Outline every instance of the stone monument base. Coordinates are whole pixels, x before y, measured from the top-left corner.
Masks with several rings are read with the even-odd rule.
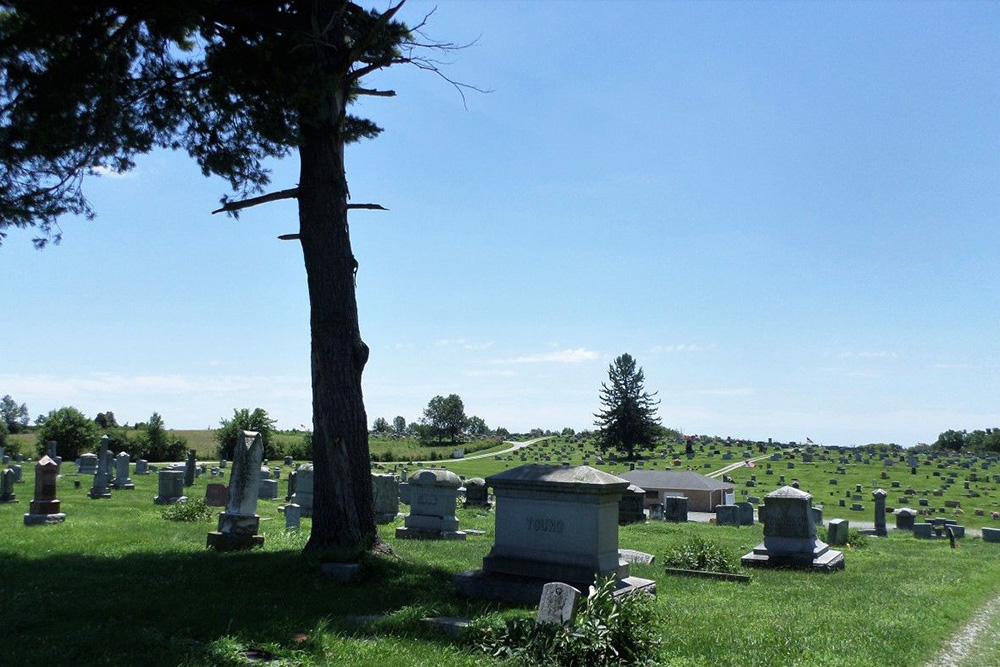
[[[155,496],[154,499],[154,504],[160,505],[164,505],[182,503],[186,503],[188,497],[184,496],[173,497]]]
[[[543,588],[550,580],[546,578],[529,577],[476,570],[457,574],[454,580],[456,594],[461,597],[472,598],[484,598],[513,603],[537,605]],[[656,595],[656,581],[632,576],[618,579],[614,594],[616,598],[639,592]],[[559,580],[585,592],[594,582],[576,582]]]
[[[224,533],[217,531],[212,531],[207,534],[207,547],[220,551],[229,551],[249,549],[263,545],[264,541],[264,536],[260,535],[236,533]]]
[[[0,495],[0,503],[17,503],[20,501],[16,499],[16,494],[11,494],[5,498]]]
[[[109,490],[100,490],[92,488],[88,493],[88,496],[92,499],[110,499],[112,495]]]
[[[66,516],[65,513],[47,514],[37,514],[29,513],[23,515],[24,525],[28,526],[35,525],[54,524],[64,522]]]
[[[401,516],[399,512],[394,513],[388,512],[390,513],[375,513],[375,520],[377,524],[384,524],[391,523]]]
[[[799,551],[789,551],[781,552],[767,549],[763,542],[741,558],[741,565],[745,567],[782,567],[831,571],[845,569],[845,560],[842,552],[830,549],[825,543],[817,540],[812,551],[803,552]]]
[[[396,539],[410,539],[433,540],[439,539],[452,540],[466,540],[466,533],[463,531],[448,531],[444,530],[440,531],[401,527],[397,527],[395,534]]]
[[[489,510],[493,508],[493,503],[489,502],[471,501],[467,501],[463,503],[463,508],[468,509],[472,509],[470,508]]]
[[[134,490],[135,488],[134,483],[126,483],[121,485],[113,485],[113,488],[117,490]]]

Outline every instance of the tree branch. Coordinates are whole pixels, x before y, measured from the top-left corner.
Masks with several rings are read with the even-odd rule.
[[[212,211],[212,214],[223,212],[231,212],[269,202],[298,197],[298,188],[292,188],[244,200],[227,202],[219,209]]]
[[[363,95],[383,97],[396,97],[396,92],[392,90],[376,90],[372,89],[356,88],[352,92],[358,95]]]

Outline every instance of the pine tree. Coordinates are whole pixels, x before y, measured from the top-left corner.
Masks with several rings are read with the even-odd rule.
[[[600,398],[603,409],[594,415],[596,419],[595,424],[599,429],[598,442],[603,449],[614,448],[630,459],[635,458],[636,450],[645,447],[651,447],[659,429],[659,417],[655,414],[659,401],[654,399],[656,392],[650,394],[644,390],[644,372],[627,352],[616,358],[609,368],[609,383],[602,383]]]

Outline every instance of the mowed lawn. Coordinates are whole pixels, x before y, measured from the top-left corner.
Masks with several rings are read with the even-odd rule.
[[[395,541],[392,524],[380,529],[397,556],[366,559],[357,581],[344,585],[319,578],[317,563],[300,555],[311,523],[304,519],[302,533],[285,534],[277,500],[258,503],[265,548],[247,553],[222,554],[205,549],[206,532],[215,528],[214,520],[190,523],[167,522],[151,500],[156,494],[156,476],[134,476],[136,491],[114,491],[111,500],[92,500],[85,495],[92,478],[74,474],[70,465],[60,480],[58,494],[68,518],[62,525],[25,527],[21,519],[32,492],[33,468],[25,465],[25,483],[15,487],[21,503],[0,505],[0,592],[5,617],[0,625],[0,665],[72,664],[187,665],[250,664],[249,657],[274,656],[288,664],[421,665],[486,665],[495,663],[464,641],[428,631],[418,620],[429,615],[476,617],[530,615],[534,610],[455,598],[451,583],[453,574],[478,567],[492,544],[493,512],[457,510],[463,527],[487,531],[462,542]],[[754,570],[749,585],[666,576],[660,565],[663,552],[697,535],[721,544],[735,561],[763,538],[760,527],[729,528],[709,525],[656,523],[621,527],[620,546],[657,554],[656,564],[632,567],[633,574],[658,580],[657,630],[664,641],[658,665],[922,665],[983,604],[1000,590],[1000,546],[968,537],[953,551],[946,541],[918,541],[904,533],[846,550],[846,571],[831,574]],[[199,499],[212,478],[203,475],[187,493]],[[359,626],[348,617],[378,614],[383,620]]]

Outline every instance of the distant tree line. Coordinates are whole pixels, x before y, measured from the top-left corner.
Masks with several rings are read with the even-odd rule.
[[[977,454],[993,454],[1000,453],[1000,427],[981,429],[970,432],[953,430],[948,430],[941,433],[931,447],[936,450],[959,452],[967,452]]]
[[[458,444],[468,439],[488,436],[509,437],[509,432],[502,427],[492,431],[483,419],[475,415],[469,416],[465,414],[464,401],[456,394],[451,394],[446,397],[438,395],[431,399],[424,410],[420,422],[407,422],[403,416],[396,416],[390,424],[383,416],[374,420],[370,434],[382,437],[416,437],[422,445],[430,446],[445,444]]]

